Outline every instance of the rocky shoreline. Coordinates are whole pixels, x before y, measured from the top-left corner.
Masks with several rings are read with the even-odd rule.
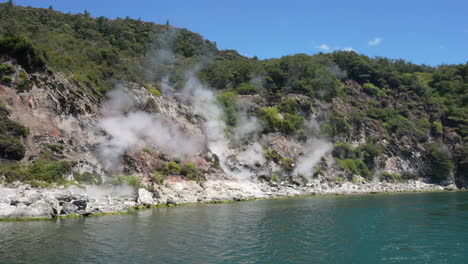
[[[110,185],[71,186],[67,187],[61,186],[40,189],[34,188],[27,184],[17,182],[8,184],[0,184],[0,220],[24,220],[47,219],[75,216],[86,216],[130,212],[136,208],[156,206],[166,206],[194,203],[218,203],[228,201],[236,201],[285,197],[323,195],[335,195],[398,192],[416,192],[456,190],[455,186],[443,186],[416,181],[401,183],[383,183],[379,182],[361,183],[344,182],[336,183],[311,182],[306,186],[299,186],[288,184],[232,180],[212,180],[199,184],[193,181],[173,180],[157,186],[152,191],[142,188],[137,190],[131,186],[123,185],[116,186]]]

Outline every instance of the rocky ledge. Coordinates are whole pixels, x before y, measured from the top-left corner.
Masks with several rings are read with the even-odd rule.
[[[156,187],[151,191],[141,188],[137,190],[132,187],[124,185],[117,186],[109,185],[101,185],[58,187],[39,189],[23,183],[0,184],[0,219],[7,219],[36,218],[41,219],[54,218],[72,215],[90,216],[88,215],[122,212],[127,212],[137,207],[146,207],[160,205],[172,205],[202,202],[208,202],[237,201],[253,199],[284,197],[303,195],[344,194],[395,192],[408,192],[431,191],[453,190],[457,188],[453,186],[443,187],[439,185],[430,184],[419,181],[414,181],[403,183],[353,183],[349,182],[335,183],[312,182],[306,186],[299,186],[287,184],[233,180],[218,180],[208,181],[202,184],[191,181],[182,181],[169,181],[162,185]]]

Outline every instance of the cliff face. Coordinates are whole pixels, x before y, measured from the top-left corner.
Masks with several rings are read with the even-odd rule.
[[[29,128],[29,135],[21,140],[26,150],[20,163],[27,164],[39,158],[47,151],[50,160],[65,160],[73,162],[72,169],[67,172],[66,179],[71,180],[76,175],[88,173],[108,181],[120,174],[135,174],[142,178],[144,183],[149,185],[162,183],[155,179],[155,174],[162,173],[162,177],[175,176],[187,181],[187,176],[177,169],[171,172],[166,167],[169,162],[175,162],[179,168],[182,164],[193,163],[200,174],[210,180],[220,179],[261,180],[272,182],[285,182],[303,187],[313,180],[330,181],[371,181],[375,180],[392,181],[415,179],[424,179],[427,170],[423,145],[405,136],[390,138],[377,126],[361,125],[353,134],[331,138],[324,136],[316,120],[325,119],[334,108],[346,115],[354,107],[338,99],[328,103],[318,100],[314,102],[314,112],[301,137],[273,131],[264,133],[257,118],[247,114],[262,108],[276,105],[257,95],[238,95],[235,99],[238,105],[242,105],[244,121],[239,123],[220,139],[210,136],[211,130],[219,129],[208,126],[207,114],[199,111],[196,100],[176,91],[159,96],[152,95],[148,89],[140,84],[128,82],[117,84],[116,90],[121,91],[117,99],[104,99],[88,94],[61,74],[38,72],[26,74],[29,88],[21,92],[15,87],[19,81],[17,73],[24,70],[16,64],[14,78],[10,84],[0,86],[1,102],[9,112],[8,118]],[[366,172],[359,167],[339,162],[358,157],[358,151],[371,152],[358,147],[369,143],[371,137],[373,141],[370,145],[378,147],[379,151],[365,158],[373,172]],[[369,98],[358,84],[351,84],[349,96],[357,98],[364,104]],[[150,118],[140,120],[136,117],[136,122],[157,122],[159,126],[148,124],[140,128],[130,117],[136,113]],[[310,101],[308,97],[295,94],[290,94],[279,100]],[[114,127],[103,127],[102,123],[116,117],[118,125]],[[115,159],[109,160],[108,154],[102,151],[108,148],[115,148]],[[123,130],[136,130],[121,137],[117,134]],[[109,139],[115,138],[120,141],[129,139],[130,143],[120,144]],[[183,145],[197,145],[186,152],[182,151]],[[393,178],[401,175],[411,175],[409,179]],[[297,165],[305,167],[307,171],[300,171]],[[222,117],[218,116],[220,124],[225,125]],[[207,105],[219,102],[200,102]],[[204,181],[196,177],[189,180]],[[451,175],[447,182],[454,182]],[[154,139],[145,138],[153,135]]]

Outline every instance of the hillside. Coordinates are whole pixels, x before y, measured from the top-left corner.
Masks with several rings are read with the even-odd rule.
[[[265,183],[275,188],[282,185],[314,187],[379,182],[402,184],[416,181],[461,187],[468,186],[468,64],[429,66],[380,57],[372,58],[354,52],[340,51],[312,55],[298,54],[265,60],[244,57],[232,50],[218,50],[215,43],[187,30],[127,18],[111,20],[103,17],[93,18],[90,13],[65,14],[49,9],[40,9],[0,4],[0,159],[0,174],[6,184],[17,180],[41,187],[56,184],[99,184],[103,182],[125,182],[154,191],[171,181],[186,181],[203,189],[213,180],[234,179]]]

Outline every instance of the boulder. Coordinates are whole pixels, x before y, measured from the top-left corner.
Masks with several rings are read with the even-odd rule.
[[[154,204],[153,194],[145,189],[144,188],[140,188],[138,191],[138,197],[137,201],[138,203],[146,206]]]
[[[61,209],[61,214],[65,214],[66,215],[71,214],[75,214],[79,209],[79,207],[73,203],[69,202],[64,202]]]
[[[166,204],[169,205],[176,205],[177,204],[174,199],[169,197],[168,199],[167,197]]]

